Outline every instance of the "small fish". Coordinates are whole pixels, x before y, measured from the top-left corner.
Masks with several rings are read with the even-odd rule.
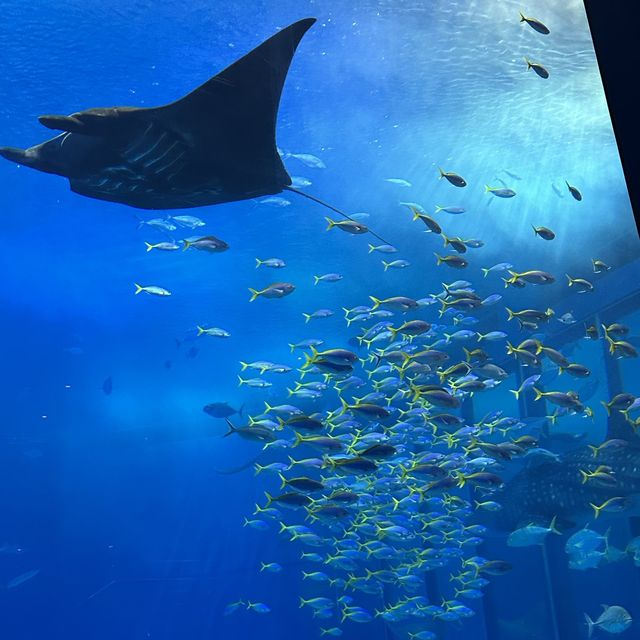
[[[513,268],[513,264],[505,262],[503,263],[499,263],[489,268],[481,268],[483,273],[484,277],[487,277],[489,273],[497,273],[509,270]]]
[[[588,636],[590,639],[595,629],[601,629],[607,633],[616,634],[626,631],[632,625],[632,618],[628,611],[620,606],[611,606],[602,604],[603,611],[597,619],[593,621],[588,614],[584,614],[588,629]]]
[[[320,282],[337,282],[343,279],[343,275],[336,273],[329,273],[319,276],[313,276],[314,280],[314,285],[316,285]]]
[[[607,271],[611,269],[612,268],[602,261],[597,259],[592,259],[592,261],[593,269],[594,273],[601,273]]]
[[[176,225],[172,224],[168,218],[157,218],[146,221],[138,217],[138,229],[144,226],[148,226],[164,231],[174,231],[177,229]]]
[[[197,326],[198,336],[205,335],[215,337],[223,337],[225,338],[230,337],[231,334],[227,331],[223,329],[215,327],[207,328],[201,326]]]
[[[286,282],[284,283],[274,283],[260,291],[252,288],[248,288],[252,295],[249,302],[254,302],[258,297],[262,297],[272,299],[282,298],[292,293],[295,289],[295,285]]]
[[[267,388],[272,386],[272,383],[267,381],[260,378],[244,379],[240,376],[238,376],[239,382],[239,386],[246,385],[250,387],[259,388]]]
[[[153,285],[147,286],[142,286],[136,283],[135,285],[136,289],[135,293],[136,295],[142,292],[152,295],[163,297],[170,296],[172,295],[171,292],[164,288],[157,286]]]
[[[256,258],[256,269],[263,265],[270,268],[282,268],[286,267],[285,261],[279,258],[270,258],[263,260]]]
[[[356,221],[350,220],[345,220],[335,221],[327,217],[325,217],[328,223],[327,230],[328,231],[336,227],[345,232],[357,235],[367,233],[369,230],[367,226]]]
[[[259,204],[275,207],[283,208],[291,205],[290,201],[280,196],[271,196],[273,197],[268,197],[258,201],[258,205]]]
[[[458,269],[466,268],[468,265],[468,261],[461,256],[457,255],[448,255],[443,257],[436,253],[433,254],[436,256],[437,261],[437,265],[445,264],[450,267]]]
[[[464,178],[457,174],[452,172],[448,172],[442,171],[444,170],[439,167],[440,179],[444,177],[448,182],[457,187],[464,187],[468,185]]]
[[[183,250],[185,251],[191,247],[198,250],[213,253],[217,253],[225,251],[229,249],[229,245],[224,241],[219,239],[211,235],[198,237],[188,238],[183,240]]]
[[[576,321],[572,313],[573,312],[568,312],[557,318],[559,319],[557,320],[567,325],[574,324]]]
[[[441,211],[454,215],[458,215],[464,213],[465,213],[466,209],[462,207],[456,206],[442,206],[436,205],[435,213],[439,213]]]
[[[384,181],[389,183],[403,187],[410,187],[413,185],[408,181],[403,179],[395,178],[388,178],[384,179]]]
[[[584,198],[583,197],[581,193],[577,187],[571,185],[565,180],[566,185],[570,193],[573,197],[575,200],[580,201]]]
[[[168,241],[152,244],[145,241],[146,251],[148,252],[154,249],[165,251],[174,251],[179,249],[180,245],[173,241]]]
[[[10,589],[14,588],[30,580],[36,576],[40,573],[40,569],[34,569],[23,573],[15,577],[5,584],[5,588]]]
[[[306,166],[312,168],[325,169],[326,165],[320,158],[311,154],[303,153],[296,154],[288,154],[288,156],[296,159],[303,163]]]
[[[534,231],[534,234],[540,237],[545,240],[552,240],[556,237],[554,232],[548,228],[543,226],[537,227],[535,225],[531,225]]]
[[[538,63],[532,61],[525,57],[524,59],[527,65],[527,69],[533,69],[536,74],[540,77],[544,79],[549,78],[549,71],[545,67]]]
[[[277,573],[281,572],[283,568],[280,564],[274,562],[268,563],[261,562],[260,572],[266,571],[272,573]]]
[[[226,606],[223,615],[226,616],[230,615],[234,613],[246,604],[241,599],[240,601],[234,602],[227,605]]]
[[[568,273],[566,275],[568,282],[568,286],[576,286],[576,288],[580,289],[578,293],[593,292],[594,288],[593,284],[587,280],[582,278],[572,278]]]
[[[550,30],[540,21],[535,18],[527,17],[520,11],[520,23],[525,22],[533,29],[539,33],[545,35],[549,34]]]
[[[175,222],[177,222],[179,226],[194,229],[200,227],[205,226],[205,222],[199,218],[194,216],[188,215],[179,215],[177,216],[171,216],[171,219]]]
[[[502,198],[510,198],[515,197],[516,193],[513,189],[507,188],[498,188],[490,187],[489,185],[485,185],[485,193],[490,193],[497,197]]]
[[[298,188],[302,188],[307,187],[312,185],[312,181],[306,177],[300,176],[292,176],[292,186]]]
[[[317,319],[326,318],[334,315],[334,312],[328,309],[320,309],[310,313],[303,313],[304,318],[306,323],[313,319]]]
[[[556,527],[556,519],[554,516],[548,528],[531,524],[514,531],[508,536],[507,542],[508,546],[517,547],[523,547],[543,544],[547,536],[551,532],[561,536],[561,532]]]
[[[262,614],[269,613],[271,610],[268,605],[260,602],[253,603],[248,601],[246,609]]]
[[[369,244],[369,254],[375,251],[386,254],[393,253],[397,253],[397,249],[391,245],[385,244],[376,246]]]
[[[382,260],[382,264],[384,265],[384,271],[386,272],[389,268],[398,269],[402,269],[410,266],[410,262],[406,260],[396,260],[389,262]]]

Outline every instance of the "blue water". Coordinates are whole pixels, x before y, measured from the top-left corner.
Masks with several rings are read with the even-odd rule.
[[[301,578],[300,548],[280,536],[243,527],[243,519],[277,482],[248,470],[227,474],[259,455],[260,445],[224,435],[226,425],[201,411],[208,402],[225,401],[257,416],[267,403],[284,403],[296,374],[265,376],[274,385],[266,390],[238,387],[239,361],[268,360],[299,368],[304,358],[286,345],[312,337],[343,348],[362,329],[346,326],[341,308],[369,303],[368,295],[422,297],[441,291],[441,283],[464,277],[484,296],[500,292],[504,300],[482,313],[481,331],[499,329],[524,339],[505,318],[504,307],[555,307],[557,316],[570,310],[580,323],[617,297],[637,295],[638,238],[582,3],[533,0],[526,11],[548,23],[552,33],[544,37],[519,22],[517,2],[338,2],[334,0],[265,2],[41,2],[34,6],[7,0],[0,25],[0,141],[23,148],[47,137],[36,116],[110,105],[153,106],[176,100],[287,24],[312,15],[319,19],[298,48],[282,95],[276,136],[289,173],[312,181],[305,190],[346,211],[370,213],[365,223],[400,250],[390,258],[410,261],[408,269],[383,271],[382,254],[367,252],[372,237],[325,231],[327,209],[289,193],[290,206],[275,207],[250,201],[177,212],[202,217],[207,231],[231,245],[225,253],[145,251],[144,242],[161,242],[167,236],[137,223],[156,214],[76,196],[62,179],[4,162],[0,168],[2,211],[2,366],[0,584],[37,568],[39,574],[0,593],[0,630],[5,638],[175,639],[259,638],[284,640],[317,637],[321,625],[297,600],[324,592]],[[623,605],[640,618],[637,571],[630,559],[586,572],[568,571],[562,541],[550,540],[554,576],[545,576],[541,558],[491,542],[490,549],[515,564],[512,574],[493,579],[484,601],[468,601],[476,617],[437,629],[440,638],[568,638],[584,632],[582,611],[595,615],[601,602]],[[436,205],[465,207],[464,215],[434,214],[448,235],[482,239],[485,247],[468,250],[469,268],[459,272],[434,264],[443,241],[426,233],[401,201],[418,202],[432,215]],[[598,400],[609,400],[603,344],[574,339],[572,348],[600,384],[591,400],[595,420],[569,416],[562,427],[597,443],[606,438],[606,416]],[[543,269],[557,276],[552,286],[505,289],[497,274],[484,279],[480,268],[508,261],[519,271]],[[517,388],[512,371],[500,388],[474,398],[475,419],[494,409],[516,416],[519,408],[507,388]],[[342,624],[346,638],[404,638],[420,626],[375,622]],[[591,257],[613,266],[603,289],[570,299],[565,274],[593,279]],[[297,285],[285,299],[249,301],[249,291],[282,279]],[[269,603],[271,614],[241,611],[224,617],[224,606],[239,599]],[[637,392],[637,363],[619,361],[624,391]],[[636,533],[624,516],[614,522],[616,545],[623,548]],[[224,327],[229,339],[193,338],[196,325]],[[134,294],[135,283],[167,287],[170,299]],[[461,174],[470,185],[460,190],[438,177],[438,167]],[[255,258],[283,257],[288,266],[281,271],[255,267]],[[527,70],[523,56],[542,62],[551,72],[548,81]],[[324,160],[326,169],[308,168],[290,153],[310,153]],[[483,191],[503,184],[518,192],[514,199],[498,199]],[[534,235],[531,225],[552,227],[557,238],[548,243]],[[336,315],[305,324],[303,315],[326,307]],[[629,325],[632,337],[640,335],[639,316],[608,318]],[[314,274],[343,273],[341,282],[312,284]],[[281,575],[259,573],[260,560],[284,565]],[[333,408],[333,398],[299,405],[309,411]],[[579,203],[566,191],[565,180],[579,187],[585,199]],[[497,363],[506,359],[502,342],[489,348]],[[435,306],[414,316],[440,323]],[[440,585],[429,582],[429,596],[439,605]],[[547,388],[571,389],[564,375]],[[407,180],[410,188],[387,182],[390,177]],[[114,387],[108,396],[101,387],[110,376]],[[178,229],[176,239],[198,233]],[[382,602],[363,599],[371,611]]]

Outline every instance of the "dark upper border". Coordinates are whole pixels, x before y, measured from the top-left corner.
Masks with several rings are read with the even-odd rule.
[[[640,23],[640,6],[633,0],[584,0],[585,6],[618,146],[626,178],[637,227],[640,233],[640,46],[638,40],[638,31]]]

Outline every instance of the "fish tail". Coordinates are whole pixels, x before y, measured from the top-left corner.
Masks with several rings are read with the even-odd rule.
[[[345,398],[340,397],[340,399],[342,407],[338,415],[342,415],[347,411],[349,407],[348,403],[343,399]]]
[[[290,348],[292,354],[295,350],[295,344],[289,343],[288,344],[288,345]]]
[[[470,362],[471,358],[471,352],[465,347],[463,347],[463,351],[464,351],[467,362]]]
[[[589,449],[591,449],[593,453],[593,457],[596,458],[600,450],[601,449],[597,446],[592,445],[588,445]]]
[[[205,334],[205,329],[202,327],[198,325],[197,326],[197,332],[198,330],[197,336],[201,336],[204,332]],[[245,366],[244,365],[242,370],[244,370]],[[243,363],[241,362],[241,364],[245,364]]]
[[[520,22],[526,21],[526,19],[522,12],[519,12],[520,18]]]
[[[512,344],[508,341],[507,342],[506,347],[507,351],[507,355],[511,355],[515,353],[517,351],[516,350]]]
[[[384,266],[384,271],[386,272],[388,269],[390,265],[391,264],[385,261],[383,259],[382,262]]]
[[[243,386],[241,385],[247,382],[239,375],[238,374],[239,384],[238,386]]]
[[[582,484],[586,484],[589,478],[589,475],[585,471],[581,469],[580,472],[580,473],[582,477]]]
[[[612,415],[611,414],[610,406],[606,401],[602,400],[601,399],[601,404],[602,404],[606,411],[608,416]]]
[[[368,244],[368,253],[372,253],[377,248],[374,245],[370,244]]]
[[[534,232],[534,235],[538,235],[538,230],[535,226],[535,225],[531,224],[533,225],[531,225]]]
[[[144,290],[144,287],[136,283],[134,283],[134,286],[136,287],[135,296]]]
[[[267,499],[267,503],[265,506],[265,508],[270,506],[273,501],[273,497],[266,491],[265,492],[265,496]],[[284,523],[280,522],[282,532],[283,528],[286,530]]]
[[[325,217],[326,222],[327,220],[328,225],[326,229],[328,231],[332,229],[337,223],[328,217]]]
[[[419,219],[420,217],[420,212],[415,208],[411,208],[412,212],[413,212],[413,216],[412,220],[414,221]]]
[[[369,297],[372,301],[374,305],[373,308],[373,310],[377,309],[380,305],[382,301],[379,299],[373,296],[369,296]]]
[[[155,246],[150,243],[145,241],[146,249],[147,252],[151,251],[154,247]]]
[[[488,185],[485,185],[485,193],[491,192],[492,188]]]
[[[349,327],[351,323],[354,320],[352,319],[351,319],[347,317],[346,316],[347,327]]]
[[[565,274],[568,280],[568,286],[572,286],[574,282],[573,278],[568,274]]]
[[[487,268],[481,268],[481,270],[483,273],[483,277],[487,277],[489,273],[489,269]]]
[[[531,68],[532,67],[531,62],[525,55],[524,60],[527,65],[527,70]]]
[[[345,318],[348,319],[348,317],[351,311],[350,309],[343,307],[342,308],[342,309],[345,313]]]
[[[438,167],[439,173],[440,174],[439,176],[440,180],[443,176],[444,178],[445,173],[442,168]]]
[[[437,260],[437,266],[438,266],[443,263],[443,258],[438,254],[434,252],[434,254]]]
[[[223,437],[227,437],[236,431],[236,429],[229,419],[225,417],[225,420],[228,426],[228,430],[224,435]]]
[[[295,440],[293,445],[291,446],[296,447],[299,445],[304,441],[302,436],[298,433],[297,432],[293,435],[295,436]]]
[[[183,247],[183,251],[185,251],[191,246],[191,242],[189,240],[185,239],[183,241],[184,246]]]
[[[534,400],[539,400],[544,396],[544,392],[540,391],[540,390],[533,386],[532,388],[535,394],[535,396]]]
[[[445,208],[439,205],[436,205],[435,212],[436,214]]]
[[[267,564],[261,561],[261,565],[260,572],[261,572],[265,570],[267,566]]]
[[[259,268],[263,263],[263,261],[258,258],[255,258],[256,262],[256,268]]]
[[[477,333],[477,342],[479,342],[483,340],[486,336],[486,334]]]
[[[520,390],[514,390],[510,389],[509,391],[514,394],[517,400],[519,399],[520,394]]]
[[[557,523],[557,516],[554,516],[551,521],[549,528],[551,532],[556,534],[558,535],[562,535],[562,532],[558,529],[556,525]]]
[[[450,245],[450,240],[443,232],[441,235],[444,241],[444,246],[445,248]]]
[[[587,613],[585,613],[584,616],[585,618],[585,622],[588,628],[588,638],[591,638],[594,630],[595,624]]]
[[[286,389],[288,394],[288,397],[290,397],[294,394],[294,390],[291,389],[287,387]]]
[[[255,472],[255,476],[259,475],[265,468],[265,467],[257,463],[254,464]],[[257,504],[256,506],[258,510],[256,513],[259,512],[259,508]]]
[[[250,302],[253,302],[260,294],[260,292],[252,288],[249,288],[249,290],[252,295],[250,299]]]
[[[321,277],[313,275],[315,276],[313,276],[314,280],[314,286],[317,285],[320,279],[320,278]]]
[[[281,482],[280,487],[280,489],[284,489],[287,483],[287,481],[286,479],[280,471],[278,474]]]
[[[305,318],[305,323],[307,323],[309,322],[311,318],[311,314],[306,313],[302,313],[302,314]]]

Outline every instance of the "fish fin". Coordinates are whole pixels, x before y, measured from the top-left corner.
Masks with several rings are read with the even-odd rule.
[[[534,386],[530,387],[532,388],[535,394],[535,396],[534,400],[539,400],[543,397],[544,393],[544,392],[541,391]]]
[[[260,292],[252,288],[249,288],[249,290],[252,295],[251,299],[250,297],[250,302],[253,302],[260,294]]]
[[[237,376],[239,380],[239,385],[237,386],[242,386],[243,383],[245,383],[245,379],[244,381],[241,376],[237,375],[239,376]]]
[[[147,252],[151,251],[154,247],[152,244],[145,241],[146,249]]]
[[[204,333],[205,333],[205,329],[202,327],[198,325],[197,326],[197,331],[198,331],[197,335],[200,336]],[[243,369],[244,371],[244,366]]]
[[[519,12],[520,18],[520,22],[526,21],[526,19],[522,12]]]
[[[487,268],[481,268],[481,270],[483,273],[483,277],[487,277],[489,273],[489,269]]]
[[[390,263],[385,262],[387,261],[382,260],[382,262],[384,266],[384,271],[386,272],[388,269],[390,265]]]
[[[311,314],[303,313],[302,314],[305,318],[305,324],[309,322],[311,318]]]
[[[328,225],[326,229],[328,231],[332,229],[337,223],[328,217],[325,217],[326,222],[327,220]]]
[[[183,246],[183,251],[185,251],[191,246],[191,242],[189,240],[185,239],[183,240],[184,248]]]
[[[255,258],[256,262],[256,268],[259,268],[263,262],[259,258]]]
[[[370,300],[371,299],[374,304],[373,308],[374,310],[378,308],[380,305],[382,301],[379,299],[373,296],[369,296]]]
[[[594,630],[595,624],[589,616],[589,615],[585,613],[584,615],[586,624],[587,624],[588,628],[588,638],[591,638]]]
[[[509,389],[509,391],[515,395],[516,399],[519,399],[520,393],[520,391],[519,390],[515,390]]]
[[[267,492],[265,490],[265,496],[267,499],[267,503],[265,507],[265,508],[270,506],[273,501],[273,497]],[[281,526],[283,526],[283,524],[281,521]]]
[[[443,263],[443,258],[438,254],[434,252],[434,254],[437,260],[437,266],[438,266]]]
[[[295,345],[291,343],[288,343],[289,348],[290,346],[291,353],[293,353],[295,349]]]
[[[317,285],[320,279],[320,278],[321,277],[313,275],[315,276],[313,276],[314,280],[314,286]]]
[[[228,418],[225,418],[225,422],[226,421],[229,428],[229,430],[225,433],[223,437],[227,437],[233,433],[237,430]]]
[[[136,283],[134,283],[134,284],[136,288],[135,295],[136,295],[143,291],[144,287]]]
[[[375,251],[375,246],[371,244],[368,244],[368,249],[369,247],[368,253],[373,253],[371,252]]]

